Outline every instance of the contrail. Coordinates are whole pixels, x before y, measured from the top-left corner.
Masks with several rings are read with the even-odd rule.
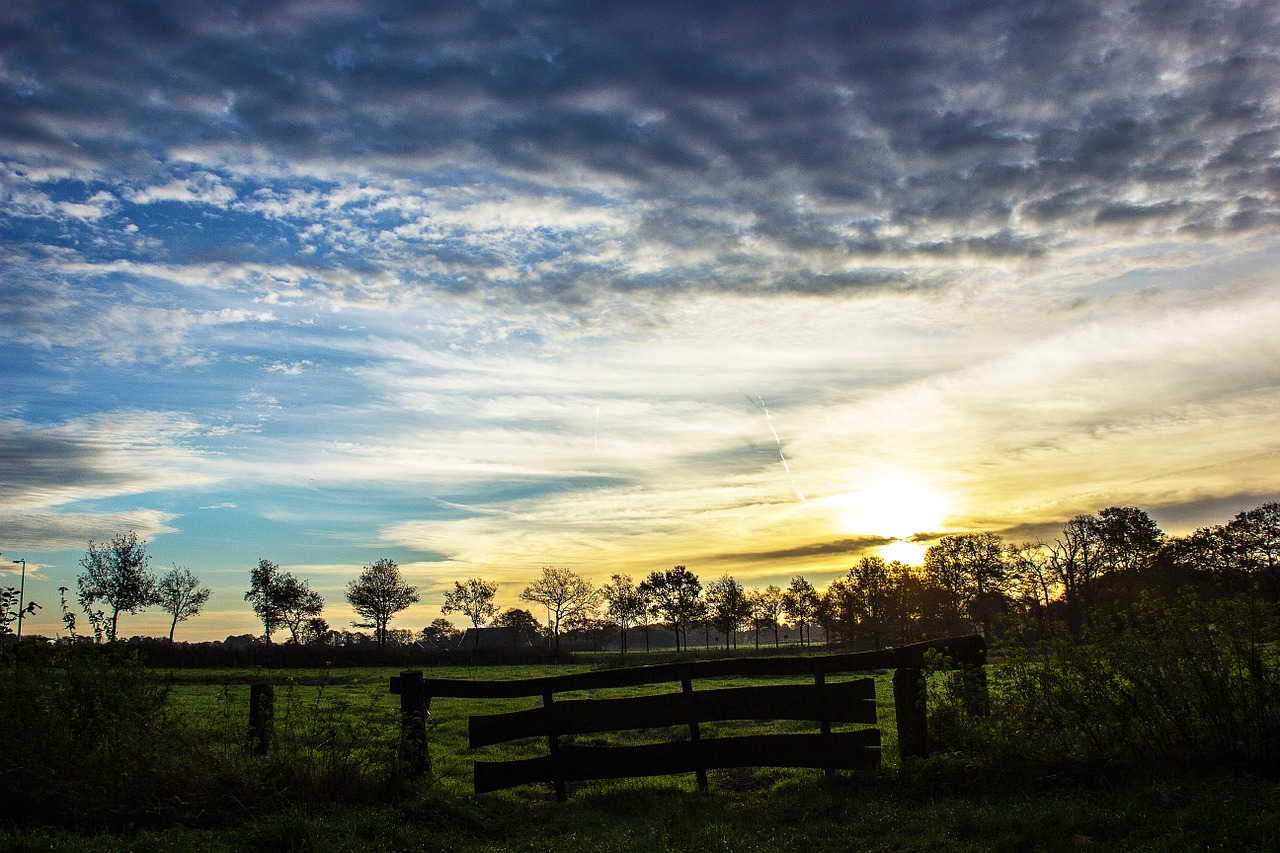
[[[788,462],[783,452],[780,437],[773,424],[771,415],[766,405],[761,397],[756,397],[757,400],[764,413],[768,425],[777,445],[779,458],[789,478],[795,494],[798,500],[802,502],[806,502],[806,498],[798,488]]]

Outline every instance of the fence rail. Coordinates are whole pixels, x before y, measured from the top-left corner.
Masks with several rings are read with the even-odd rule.
[[[476,680],[424,678],[420,671],[409,670],[391,678],[391,693],[400,695],[402,715],[401,757],[417,772],[429,771],[430,757],[425,723],[431,698],[542,698],[542,708],[469,717],[470,746],[478,748],[523,738],[546,737],[548,753],[544,756],[510,761],[475,761],[474,780],[476,794],[534,782],[552,782],[561,801],[569,781],[696,773],[699,785],[706,787],[708,769],[761,766],[820,768],[828,770],[869,768],[879,763],[880,730],[871,728],[832,732],[832,724],[876,724],[875,686],[872,678],[827,683],[827,675],[892,669],[899,747],[903,756],[928,753],[924,667],[934,661],[965,667],[982,667],[987,646],[980,636],[952,638],[868,652],[813,656],[720,659],[614,669],[528,679]],[[731,720],[802,720],[818,724],[818,733],[703,738],[700,724]],[[580,746],[560,740],[573,735],[686,726],[688,739],[626,746]],[[813,683],[694,690],[695,680],[734,676],[759,677],[810,676]],[[555,694],[662,684],[680,682],[680,692],[622,698],[557,699]]]

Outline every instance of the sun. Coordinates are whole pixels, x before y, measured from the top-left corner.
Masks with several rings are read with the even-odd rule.
[[[858,488],[832,498],[838,513],[837,523],[843,532],[855,535],[878,536],[898,540],[880,548],[880,555],[887,560],[898,560],[915,565],[923,557],[924,547],[908,540],[914,534],[938,531],[949,512],[949,506],[945,496],[939,489],[917,475],[899,471],[889,471],[876,475]]]

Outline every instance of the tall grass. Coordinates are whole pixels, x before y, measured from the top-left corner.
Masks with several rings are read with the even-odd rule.
[[[1036,643],[1006,642],[996,649],[997,665],[990,667],[991,711],[985,718],[970,712],[958,686],[942,690],[933,715],[940,746],[989,766],[1065,774],[1163,774],[1187,772],[1275,772],[1280,755],[1280,656],[1277,608],[1244,601],[1204,600],[1189,594],[1172,602],[1147,598],[1122,617],[1095,626],[1080,643],[1061,637]],[[950,679],[948,685],[963,685],[963,679]]]

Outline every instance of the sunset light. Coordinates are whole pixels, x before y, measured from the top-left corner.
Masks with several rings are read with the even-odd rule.
[[[333,630],[353,629],[345,586],[378,559],[394,560],[420,594],[399,624],[421,631],[459,579],[485,577],[506,609],[543,566],[569,566],[597,584],[683,565],[701,577],[784,584],[800,574],[821,587],[867,555],[917,564],[942,535],[985,530],[1016,542],[1052,537],[1066,519],[1112,505],[1144,507],[1168,534],[1184,534],[1280,496],[1280,204],[1275,177],[1280,107],[1275,4],[963,3],[393,4],[362,2],[135,4],[0,3],[0,587],[24,587],[24,636],[63,632],[59,587],[73,591],[88,545],[134,530],[157,568],[186,567],[213,590],[207,606],[178,636],[212,641],[262,630],[244,599],[252,569],[266,559],[311,585]],[[151,608],[124,616],[127,633],[167,635],[166,615]]]

